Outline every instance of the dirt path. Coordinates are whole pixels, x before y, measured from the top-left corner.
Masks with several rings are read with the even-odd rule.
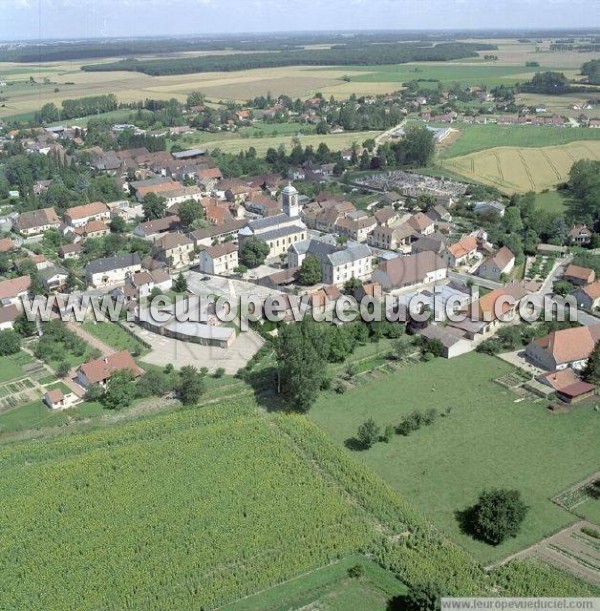
[[[108,356],[114,353],[115,350],[88,332],[80,325],[75,324],[71,322],[65,322],[67,328],[76,334],[88,344],[97,349],[101,352],[103,356]]]

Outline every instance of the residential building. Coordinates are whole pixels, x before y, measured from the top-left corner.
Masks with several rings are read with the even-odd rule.
[[[515,256],[508,248],[504,246],[495,254],[484,261],[477,270],[477,274],[481,277],[497,282],[501,280],[502,275],[507,275],[511,273],[514,268],[515,260]]]
[[[428,251],[434,252],[442,257],[446,256],[447,246],[447,240],[446,236],[438,232],[436,232],[427,236],[420,236],[411,246],[411,253],[415,254]]]
[[[20,312],[19,308],[13,304],[0,307],[0,330],[13,329],[14,323],[19,316]]]
[[[76,380],[82,387],[86,389],[95,384],[105,387],[114,373],[129,370],[135,379],[143,375],[144,371],[138,367],[130,353],[126,350],[114,353],[109,356],[90,361],[80,366],[77,371]]]
[[[16,222],[16,230],[22,235],[27,236],[39,234],[51,229],[59,229],[61,222],[53,207],[49,208],[24,212],[19,216]]]
[[[339,285],[354,277],[360,280],[368,278],[373,270],[372,251],[367,245],[355,242],[349,242],[344,246],[339,246],[334,242],[317,239],[309,239],[291,245],[288,252],[288,266],[293,267],[300,267],[307,254],[312,254],[318,259],[320,264],[324,283]]]
[[[142,270],[140,256],[136,253],[128,253],[128,254],[105,258],[97,259],[88,263],[85,269],[87,284],[97,288],[103,287],[114,286],[125,282],[126,278]]]
[[[468,236],[447,248],[447,256],[450,267],[457,267],[466,263],[475,258],[477,254],[478,245],[477,240],[474,236]]]
[[[368,244],[377,248],[390,250],[394,251],[399,250],[405,251],[410,248],[411,244],[418,238],[419,234],[407,223],[403,223],[399,225],[390,226],[384,225],[375,227],[368,237]]]
[[[3,306],[14,305],[21,309],[22,306],[21,299],[27,296],[31,284],[31,280],[30,276],[22,276],[17,278],[8,280],[0,281],[0,304]]]
[[[79,242],[74,244],[68,244],[64,245],[59,248],[59,254],[60,258],[65,259],[73,259],[77,258],[81,255],[83,247]]]
[[[446,358],[453,358],[469,352],[473,349],[472,343],[458,330],[448,326],[444,326],[436,324],[431,324],[420,330],[418,334],[428,340],[437,340],[442,344],[443,348],[442,355]]]
[[[92,221],[104,221],[108,222],[110,219],[110,210],[108,206],[101,202],[95,202],[70,208],[65,212],[64,217],[66,223],[73,227],[81,227]]]
[[[377,221],[372,217],[367,216],[357,219],[353,219],[348,217],[340,219],[334,224],[334,232],[351,240],[359,242],[365,242],[370,234],[377,226]]]
[[[570,244],[582,246],[590,244],[593,236],[593,232],[584,224],[575,224],[571,229],[568,234],[568,240]]]
[[[154,241],[160,237],[163,234],[177,231],[180,227],[180,218],[176,215],[170,215],[162,218],[139,223],[132,233],[137,237],[148,239]]]
[[[526,348],[526,355],[535,365],[549,371],[557,371],[568,368],[578,371],[584,368],[588,358],[600,338],[600,324],[569,328],[552,332],[545,337],[533,340]]]
[[[584,286],[594,281],[596,277],[595,272],[593,269],[588,268],[571,264],[569,264],[564,272],[563,279],[576,286]]]
[[[440,257],[433,252],[427,251],[407,256],[401,256],[381,262],[372,274],[372,281],[380,283],[384,290],[392,290],[415,285],[433,283],[447,278],[447,263]]]
[[[62,267],[58,266],[51,266],[40,271],[39,274],[40,279],[45,289],[51,292],[59,291],[65,287],[68,276],[68,271]]]
[[[419,212],[408,219],[407,223],[418,233],[425,236],[432,234],[435,230],[435,224],[433,220],[423,213]]]
[[[237,245],[232,242],[224,242],[224,243],[209,247],[201,251],[199,255],[198,269],[205,273],[216,275],[230,275],[239,264],[238,259],[238,250]]]
[[[241,229],[246,226],[248,221],[243,219],[237,220],[232,219],[225,222],[221,225],[216,225],[205,228],[199,229],[189,233],[188,237],[193,241],[196,248],[208,246],[230,240],[233,241],[237,240],[238,234]]]
[[[600,307],[600,281],[597,280],[579,288],[570,293],[576,298],[578,307],[589,310],[594,310]]]
[[[167,263],[171,269],[176,269],[188,266],[194,261],[194,242],[182,233],[167,233],[155,241],[155,249],[157,253],[157,258]]]

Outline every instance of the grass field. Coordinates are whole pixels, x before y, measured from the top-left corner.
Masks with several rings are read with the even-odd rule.
[[[271,589],[263,593],[224,607],[222,611],[287,611],[291,609],[309,608],[327,611],[347,611],[355,608],[360,600],[360,607],[372,611],[387,611],[389,599],[406,593],[406,587],[394,577],[377,565],[359,556],[350,556],[336,563]],[[348,577],[348,569],[358,565],[363,568],[364,574],[359,580]]]
[[[83,324],[83,329],[117,351],[126,350],[132,353],[136,353],[142,355],[148,352],[148,349],[139,341],[114,323],[106,322],[87,322]]]
[[[460,132],[457,138],[452,140],[452,145],[439,147],[439,155],[443,160],[458,157],[496,147],[541,147],[554,146],[587,140],[600,141],[600,130],[585,128],[559,128],[547,126],[508,126],[492,124],[480,125],[466,125],[456,124],[452,126]]]
[[[535,148],[513,147],[498,147],[442,161],[442,165],[465,178],[493,186],[506,193],[533,191],[537,192],[554,187],[567,179],[572,164],[579,159],[600,159],[600,140],[572,142],[568,144]]]
[[[553,415],[544,409],[544,404],[527,401],[515,403],[516,396],[490,380],[509,372],[512,367],[494,358],[473,353],[449,361],[441,359],[408,367],[399,373],[357,388],[341,396],[324,395],[310,412],[311,418],[328,432],[339,445],[354,436],[360,423],[372,416],[381,426],[398,423],[403,416],[415,410],[453,408],[450,415],[406,437],[395,436],[390,444],[380,443],[367,451],[354,454],[369,465],[401,494],[408,498],[445,532],[483,562],[495,561],[533,543],[574,520],[573,516],[550,501],[550,497],[597,469],[597,437],[600,430],[600,416],[588,408],[581,408],[568,415]],[[461,533],[454,513],[472,504],[483,489],[495,486],[518,488],[531,508],[519,536],[496,547],[487,546]]]
[[[536,194],[535,201],[536,206],[551,212],[561,213],[565,211],[567,203],[565,197],[558,191],[551,190],[546,192]]]
[[[0,357],[0,383],[4,383],[24,376],[25,374],[22,369],[23,366],[34,362],[34,359],[24,352],[21,351],[13,355]]]

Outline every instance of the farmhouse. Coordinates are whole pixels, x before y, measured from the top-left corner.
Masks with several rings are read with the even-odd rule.
[[[384,290],[392,290],[415,285],[431,283],[445,279],[447,275],[447,263],[440,257],[433,252],[427,251],[405,257],[401,256],[381,262],[372,275],[372,281],[380,283]]]
[[[600,337],[600,324],[571,328],[555,331],[544,337],[532,341],[526,348],[526,355],[534,364],[548,371],[558,371],[569,367],[575,370],[583,369],[589,356]]]
[[[114,353],[109,356],[90,361],[80,366],[76,376],[77,381],[82,387],[87,388],[93,384],[98,384],[105,387],[111,376],[118,372],[129,370],[135,378],[142,376],[145,372],[138,367],[130,353],[125,350],[123,351]]]
[[[595,279],[595,273],[592,269],[570,264],[567,267],[563,276],[563,279],[576,286],[584,286],[594,281]]]
[[[61,224],[60,220],[53,207],[48,208],[24,212],[20,215],[16,223],[16,227],[21,235],[28,236],[42,233],[50,229],[58,229]]]
[[[108,206],[101,202],[95,202],[70,208],[66,211],[64,217],[67,224],[73,227],[80,227],[85,225],[91,221],[108,221],[110,218],[110,210]]]
[[[368,242],[371,246],[382,249],[393,250],[408,250],[411,244],[419,235],[407,222],[397,226],[389,226],[385,225],[375,227],[373,231],[368,237]]]
[[[231,274],[234,269],[238,267],[238,250],[236,245],[232,242],[226,242],[205,249],[200,252],[199,257],[198,269],[205,273],[217,275],[224,275]]]
[[[515,256],[508,248],[504,246],[494,255],[485,260],[477,269],[477,273],[480,277],[499,282],[503,274],[505,275],[510,274],[514,267],[515,260]]]
[[[102,287],[112,286],[123,283],[127,277],[142,270],[140,257],[136,252],[112,257],[97,259],[89,263],[85,268],[87,284],[97,288]]]

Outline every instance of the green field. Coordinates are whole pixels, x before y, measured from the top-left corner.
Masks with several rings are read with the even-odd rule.
[[[453,408],[449,417],[440,417],[434,425],[415,432],[407,437],[395,436],[389,444],[380,443],[368,451],[355,454],[420,509],[438,526],[482,562],[492,562],[534,543],[546,535],[574,521],[574,517],[551,502],[550,497],[597,469],[597,438],[600,431],[600,416],[590,409],[582,407],[567,415],[554,415],[545,410],[543,402],[533,403],[528,400],[515,403],[516,396],[491,380],[511,371],[511,367],[497,359],[473,353],[451,360],[441,359],[408,367],[399,373],[364,385],[341,396],[324,395],[310,412],[311,418],[326,430],[339,445],[355,435],[360,423],[372,416],[381,426],[398,423],[403,416],[415,410]],[[482,490],[493,486],[518,488],[531,508],[519,536],[495,548],[479,542],[461,533],[454,513],[474,503]]]
[[[83,329],[117,351],[125,350],[140,355],[147,353],[148,349],[139,341],[117,325],[109,322],[87,322],[83,324]]]
[[[551,212],[562,213],[565,211],[567,203],[565,197],[558,191],[551,190],[546,192],[536,194],[535,201],[536,206]]]
[[[390,597],[404,595],[407,590],[403,584],[379,566],[361,556],[350,556],[332,565],[325,567],[254,596],[225,607],[223,611],[284,611],[306,607],[328,611],[347,611],[355,608],[359,600],[361,608],[371,611],[386,611]],[[364,575],[357,579],[348,577],[348,569],[357,565],[363,568]]]
[[[351,82],[396,82],[400,85],[405,82],[416,80],[423,80],[422,86],[436,88],[438,83],[430,81],[439,81],[446,85],[454,83],[476,86],[493,86],[501,84],[512,85],[516,82],[530,80],[536,71],[524,66],[497,65],[490,63],[478,63],[470,64],[462,60],[459,62],[429,63],[425,64],[419,63],[385,66],[351,66],[346,69],[351,73],[358,72],[350,76]]]
[[[440,148],[440,157],[447,159],[461,156],[497,147],[542,147],[559,145],[584,140],[600,140],[600,130],[585,128],[573,128],[569,127],[561,128],[546,126],[509,126],[492,124],[480,125],[472,125],[454,124],[454,128],[460,131],[460,135],[449,146]]]
[[[23,351],[21,351],[14,355],[0,357],[0,383],[4,383],[14,379],[17,379],[26,375],[21,367],[33,363],[34,359]]]

